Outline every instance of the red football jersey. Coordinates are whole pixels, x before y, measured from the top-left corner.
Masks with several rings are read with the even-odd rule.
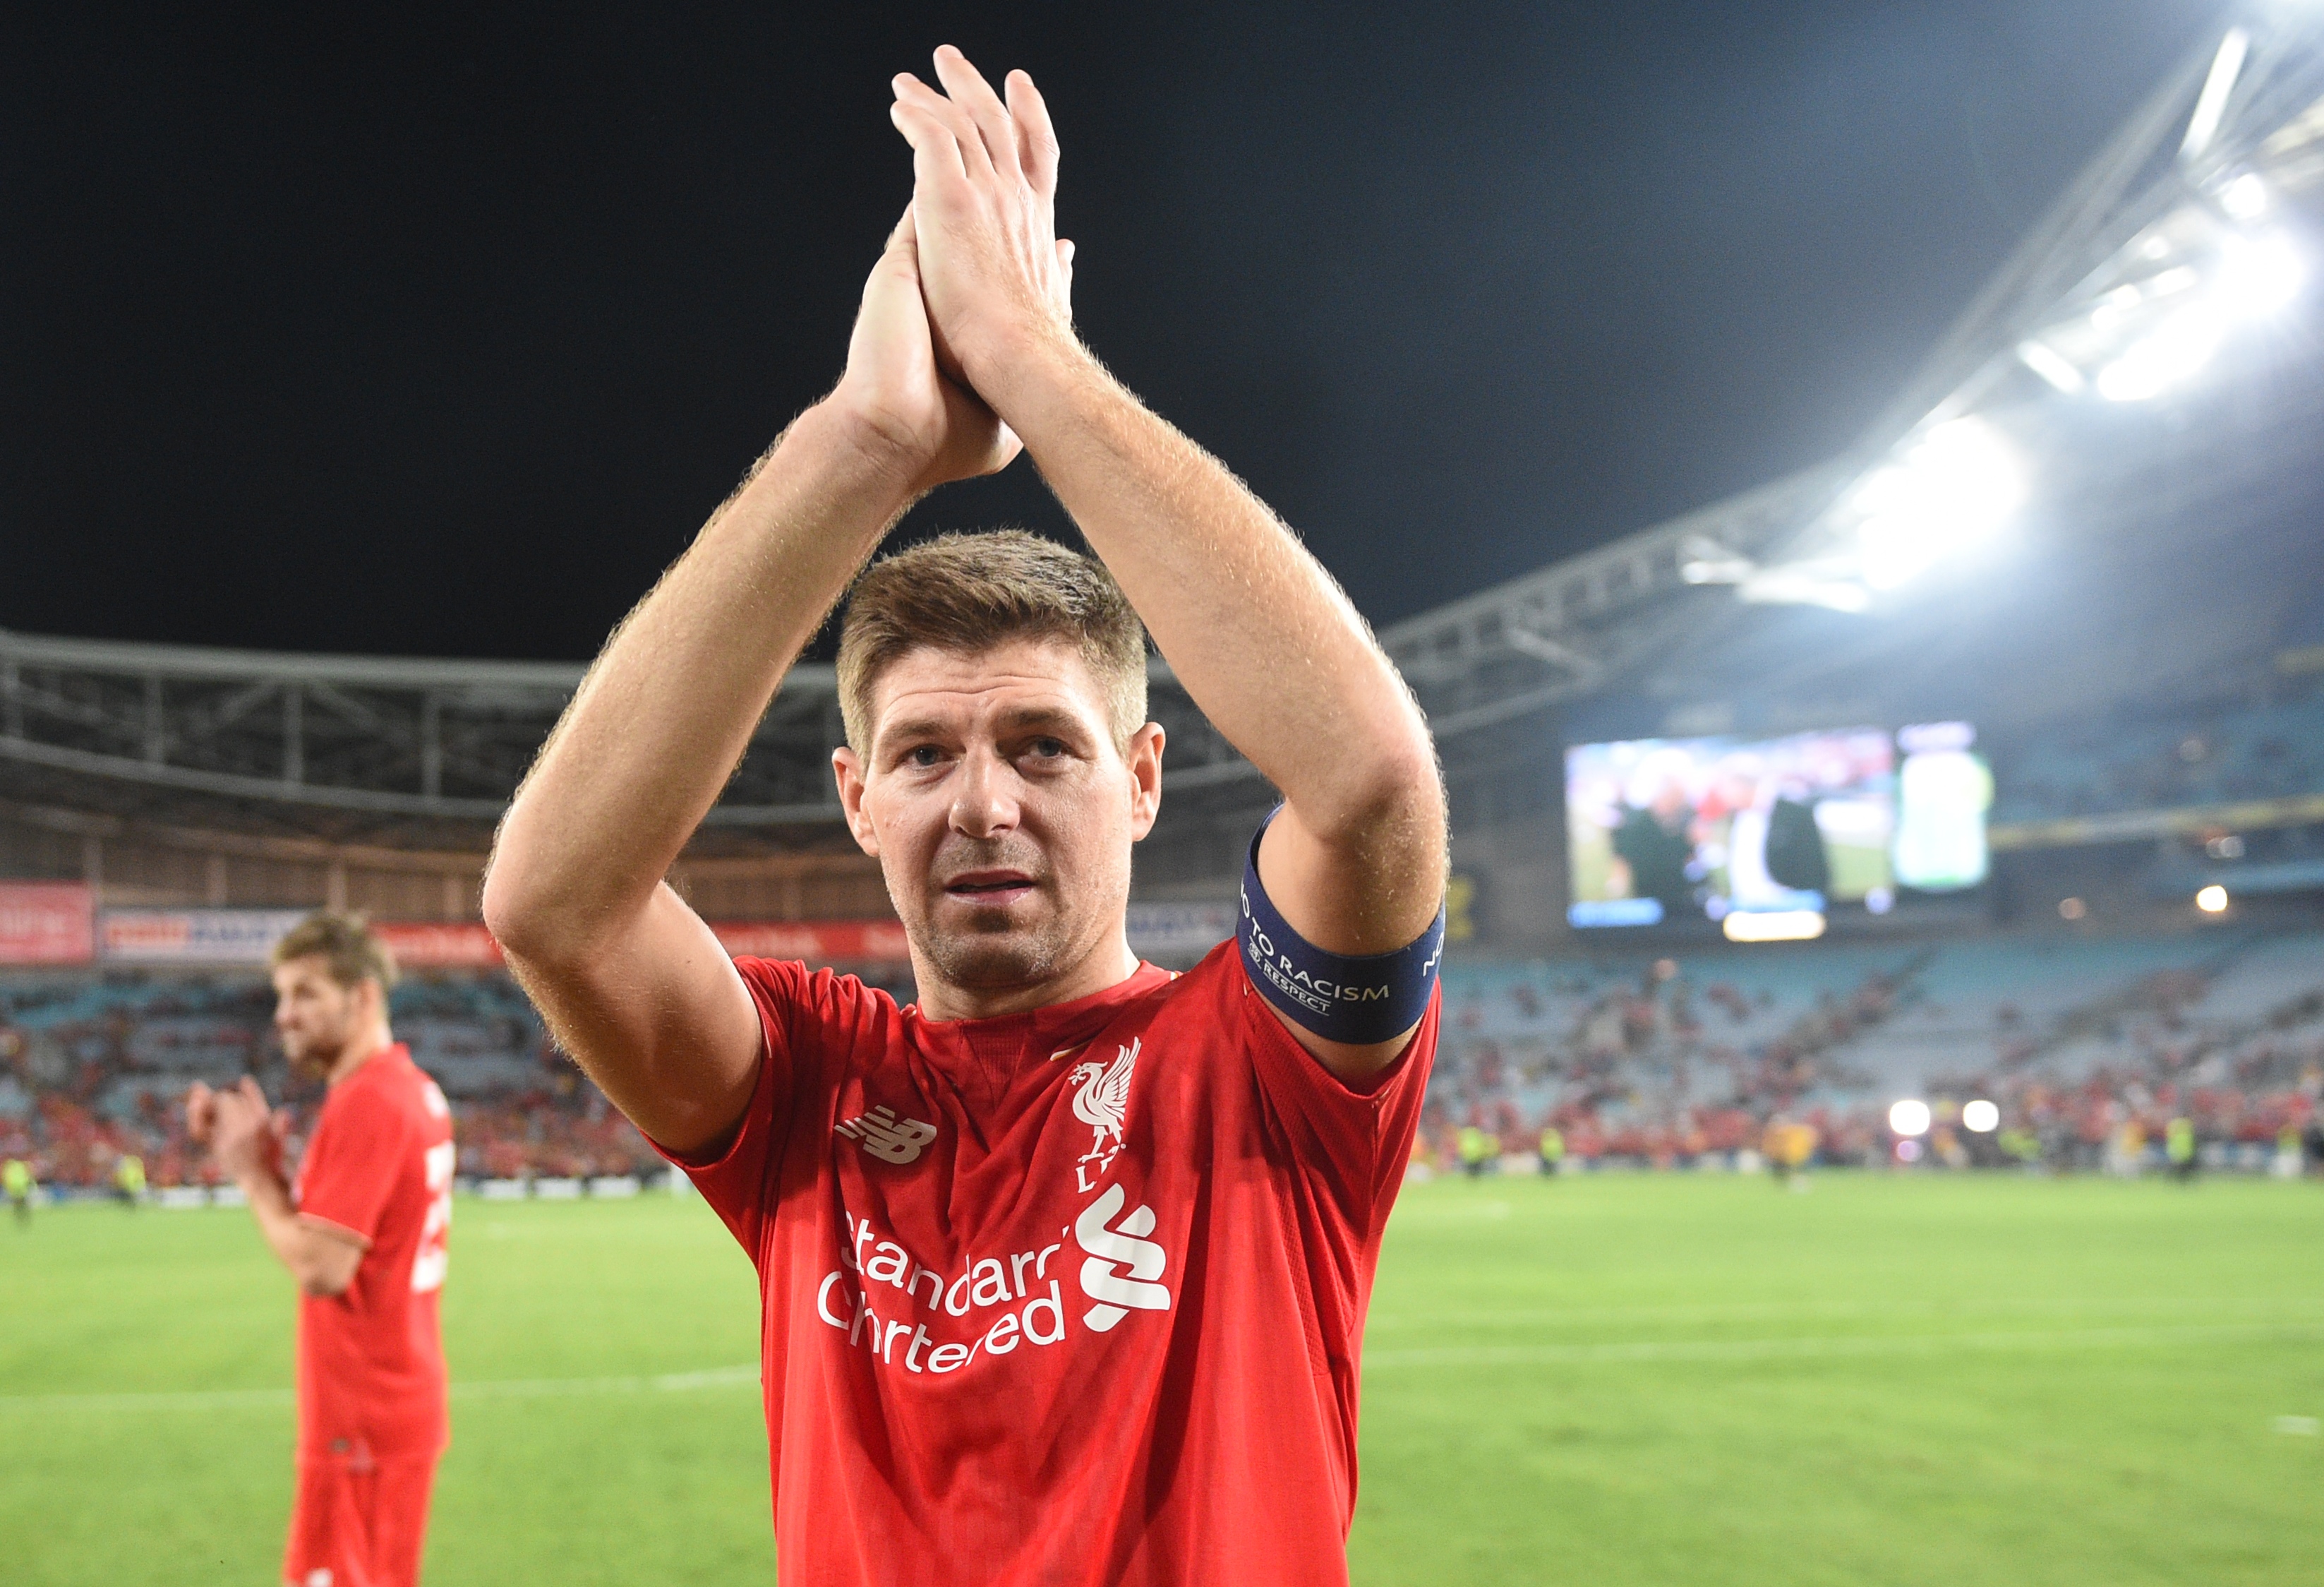
[[[855,981],[792,963],[738,961],[762,1015],[767,1055],[739,1136],[715,1162],[685,1166],[758,1266],[763,1290],[763,1386],[770,1443],[779,1573],[788,1586],[1183,1583],[1342,1584],[1356,1484],[1358,1349],[1382,1230],[1406,1167],[1436,1038],[1435,1000],[1408,1050],[1368,1093],[1344,1086],[1294,1040],[1249,983],[1231,942],[1181,978],[1148,964],[1108,992],[1024,1015],[939,1023]]]
[[[346,1454],[361,1447],[382,1458],[441,1451],[447,1438],[447,1381],[438,1321],[438,1297],[446,1274],[455,1153],[451,1117],[442,1093],[398,1044],[375,1055],[329,1092],[300,1165],[292,1196],[300,1214],[358,1236],[367,1248],[350,1287],[338,1296],[301,1296],[297,1373],[301,1455]]]

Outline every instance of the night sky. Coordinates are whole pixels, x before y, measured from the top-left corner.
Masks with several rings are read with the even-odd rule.
[[[437,19],[327,7],[175,18],[76,5],[0,19],[0,625],[38,632],[292,649],[582,659],[788,419],[835,380],[860,282],[909,193],[909,155],[887,122],[888,78],[953,41],[992,75],[1022,65],[1043,85],[1065,143],[1059,229],[1076,241],[1076,312],[1087,340],[1133,388],[1253,482],[1382,623],[1624,534],[1843,449],[2056,193],[2167,69],[2218,27],[2217,5],[2138,0],[1267,8],[819,5],[496,8]],[[1025,461],[999,480],[939,493],[906,530],[1065,521]]]

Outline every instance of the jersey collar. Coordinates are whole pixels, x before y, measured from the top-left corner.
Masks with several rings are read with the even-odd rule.
[[[979,1037],[990,1037],[1005,1032],[1021,1040],[1027,1037],[1056,1047],[1067,1047],[1093,1038],[1124,1008],[1172,980],[1171,973],[1142,960],[1130,976],[1113,985],[1080,998],[1019,1013],[944,1021],[923,1019],[927,1030],[966,1042]]]

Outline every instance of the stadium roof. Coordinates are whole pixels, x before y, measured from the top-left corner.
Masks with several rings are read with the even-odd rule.
[[[1843,457],[1393,626],[1380,635],[1430,712],[1456,791],[1553,735],[1517,724],[1576,701],[1640,703],[1674,715],[1748,694],[1781,714],[1852,714],[1875,691],[1896,704],[2041,717],[2173,687],[2264,657],[2315,596],[2299,571],[2324,501],[2310,464],[2324,441],[2324,376],[2304,277],[2324,273],[2324,23],[2270,9],[2192,57],[2162,84],[2033,231],[1856,448]],[[476,849],[579,678],[578,665],[284,654],[44,638],[0,631],[0,799],[201,827],[447,849]],[[835,836],[827,752],[841,736],[831,669],[802,665],[785,685],[705,834],[710,845],[814,846]],[[1267,790],[1156,662],[1154,712],[1171,732],[1171,830],[1196,833],[1211,870]]]

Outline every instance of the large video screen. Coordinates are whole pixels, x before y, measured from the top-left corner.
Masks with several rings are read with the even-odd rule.
[[[1993,783],[1967,723],[1938,723],[1902,728],[1856,727],[1761,738],[1730,736],[1641,740],[1572,746],[1565,756],[1571,922],[1577,927],[1655,926],[1690,921],[1728,922],[1728,936],[1748,937],[1754,920],[1812,921],[1840,906],[1880,916],[1904,900],[1973,889],[1986,880],[1986,823]]]

